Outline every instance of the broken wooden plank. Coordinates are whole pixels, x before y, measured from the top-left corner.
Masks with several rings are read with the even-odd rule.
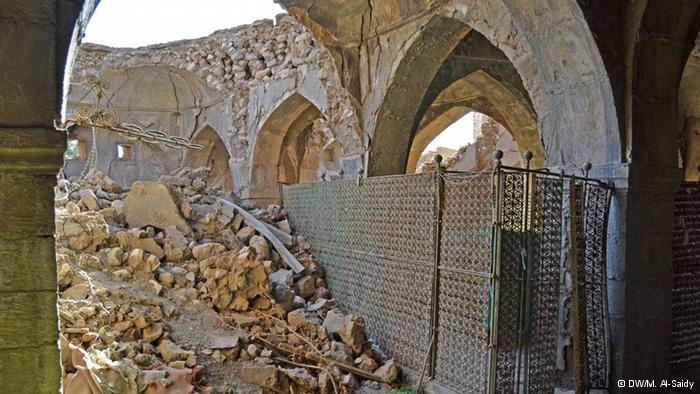
[[[243,216],[244,220],[269,241],[282,258],[293,271],[298,274],[304,272],[305,268],[287,248],[283,243],[267,225],[253,216],[243,208],[231,202],[221,198],[216,199],[223,204],[232,207],[237,212]]]

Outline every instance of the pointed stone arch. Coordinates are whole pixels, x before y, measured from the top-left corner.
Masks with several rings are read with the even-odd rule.
[[[370,175],[402,173],[406,166],[411,139],[418,127],[425,111],[432,101],[429,90],[441,66],[460,42],[475,30],[502,53],[504,59],[510,63],[521,79],[536,118],[546,156],[546,165],[556,167],[577,167],[588,161],[598,166],[620,163],[621,157],[620,133],[610,81],[599,53],[579,6],[572,0],[549,2],[537,0],[530,2],[456,0],[448,2],[420,21],[419,28],[408,33],[398,28],[385,33],[387,42],[403,42],[392,53],[391,67],[384,64],[387,75],[375,86],[375,95],[363,109],[366,127],[372,138],[369,156],[368,171]],[[547,9],[547,13],[532,13],[537,8]],[[539,29],[545,24],[552,29]]]
[[[263,205],[279,201],[279,185],[299,182],[302,168],[309,170],[304,160],[313,158],[307,154],[307,143],[314,121],[321,118],[322,114],[318,107],[300,93],[293,93],[279,104],[264,121],[253,142],[250,164],[250,185],[244,199],[259,205]],[[308,181],[308,175],[304,172],[304,179]]]
[[[229,167],[230,155],[226,145],[214,128],[209,125],[205,125],[193,134],[192,142],[203,145],[202,150],[187,150],[183,163],[186,167],[195,168],[205,166],[212,168],[207,182],[216,183],[224,187],[227,192],[233,191],[233,178]]]
[[[412,141],[407,163],[406,172],[414,172],[420,156],[430,142],[449,126],[470,112],[474,111],[485,114],[496,120],[508,130],[518,145],[521,152],[530,151],[534,156],[532,164],[535,168],[544,166],[545,151],[537,127],[537,119],[531,109],[511,91],[484,70],[477,70],[453,83],[441,92],[426,112]]]

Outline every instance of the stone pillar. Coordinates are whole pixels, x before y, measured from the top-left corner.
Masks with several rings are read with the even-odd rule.
[[[53,122],[59,115],[63,93],[64,70],[69,46],[77,42],[76,21],[82,12],[79,28],[83,27],[95,1],[39,0],[0,0],[0,135],[0,210],[2,214],[0,233],[0,391],[8,393],[57,393],[60,386],[60,362],[57,342],[58,338],[57,300],[54,229],[53,192],[57,172],[62,165],[66,139],[65,134],[54,130]]]
[[[607,174],[593,172],[592,176],[611,179],[615,182],[615,195],[612,202],[608,232],[608,291],[612,346],[612,359],[611,392],[621,392],[617,387],[617,379],[664,379],[670,378],[672,260],[673,200],[682,176],[682,170],[678,168],[631,165],[609,169]]]
[[[54,393],[59,390],[60,366],[57,344],[58,336],[56,278],[53,201],[53,188],[65,148],[65,135],[54,130],[38,128],[18,128],[12,129],[3,127],[0,131],[0,211],[3,215],[0,231],[0,314],[2,321],[0,328],[0,385],[7,393]]]
[[[625,281],[624,300],[624,315],[623,368],[620,376],[629,379],[667,379],[670,375],[672,308],[672,240],[674,213],[674,196],[678,189],[682,176],[682,170],[674,167],[658,167],[631,165],[630,170],[626,212],[626,254],[624,272]]]

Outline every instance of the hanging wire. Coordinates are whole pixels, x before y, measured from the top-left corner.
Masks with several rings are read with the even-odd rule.
[[[82,171],[79,177],[84,180],[87,176],[95,167],[97,160],[98,153],[97,146],[97,135],[95,127],[91,127],[91,148]]]

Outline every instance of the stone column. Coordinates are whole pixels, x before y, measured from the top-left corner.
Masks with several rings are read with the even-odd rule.
[[[82,13],[78,29],[83,27],[94,4],[93,0],[0,0],[0,128],[0,273],[0,390],[4,393],[57,393],[60,386],[60,362],[57,342],[58,338],[57,297],[54,230],[53,191],[66,143],[66,135],[53,129],[53,122],[59,115],[63,93],[64,70],[69,46],[77,42],[76,21]]]
[[[597,177],[608,178],[615,182],[615,196],[612,202],[608,232],[608,291],[612,346],[612,373],[610,382],[611,392],[618,392],[617,379],[666,379],[670,378],[672,260],[673,200],[682,176],[682,170],[674,167],[652,167],[631,165],[608,169],[609,174],[592,174]]]
[[[65,148],[65,135],[54,130],[38,128],[4,128],[0,129],[0,211],[3,215],[0,230],[0,315],[2,319],[0,326],[0,386],[7,393],[54,393],[58,391],[60,375],[60,365],[57,344],[58,338],[56,272],[54,245],[53,187],[56,180],[56,174],[62,164],[62,155]]]

